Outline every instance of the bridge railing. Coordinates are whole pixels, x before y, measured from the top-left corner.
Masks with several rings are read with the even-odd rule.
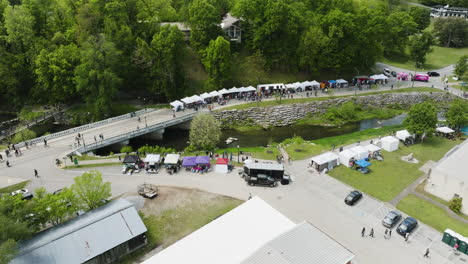
[[[96,122],[84,125],[66,130],[51,134],[33,139],[26,141],[29,145],[38,143],[44,140],[48,140],[68,135],[81,132],[88,129],[97,127],[114,122],[126,119],[131,118],[131,112],[126,114],[122,115],[103,120]],[[157,109],[150,108],[146,108],[148,109],[143,109],[135,112],[136,115],[139,115],[151,112]],[[26,142],[21,142],[16,144],[17,147],[24,147]]]
[[[140,136],[175,125],[179,124],[192,119],[199,112],[194,112],[189,114],[188,114],[156,124],[146,127],[141,128],[124,134],[108,138],[100,141],[94,142],[90,144],[83,145],[77,148],[73,148],[67,155],[71,155],[76,152],[83,153],[100,148],[114,144],[133,138]]]

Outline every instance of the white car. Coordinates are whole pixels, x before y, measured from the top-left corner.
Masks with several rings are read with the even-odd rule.
[[[390,69],[386,68],[383,69],[383,74],[390,77],[392,76]]]
[[[14,191],[10,194],[13,196],[20,194],[25,194],[30,192],[26,189],[21,189],[19,190]]]

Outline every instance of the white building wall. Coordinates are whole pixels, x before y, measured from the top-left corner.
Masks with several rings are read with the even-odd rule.
[[[448,201],[453,198],[454,194],[458,194],[459,196],[463,198],[462,207],[462,211],[464,214],[468,214],[468,184],[455,177],[449,177],[442,172],[434,168],[430,174],[429,179],[424,190],[436,196]]]

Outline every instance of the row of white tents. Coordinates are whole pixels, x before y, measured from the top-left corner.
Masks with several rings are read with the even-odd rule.
[[[224,88],[218,91],[213,91],[209,93],[204,93],[200,95],[194,95],[190,97],[186,97],[181,99],[180,101],[176,100],[170,103],[171,106],[175,108],[184,108],[184,105],[195,103],[203,103],[205,99],[206,99],[223,96],[223,95],[228,94],[247,92],[253,92],[257,89],[251,86],[250,86],[248,87],[241,87],[239,88],[235,87],[228,89]]]

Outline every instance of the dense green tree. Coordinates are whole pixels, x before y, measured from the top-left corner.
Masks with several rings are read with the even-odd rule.
[[[462,99],[456,99],[451,103],[446,115],[447,124],[458,132],[459,132],[462,127],[467,124],[468,124],[468,102]]]
[[[34,34],[34,18],[31,13],[29,9],[24,6],[21,5],[17,6],[8,6],[6,7],[4,16],[7,35],[6,39],[15,50],[19,52],[23,52],[33,45],[35,37]]]
[[[15,256],[17,252],[16,246],[16,242],[12,239],[9,239],[3,242],[0,242],[0,264],[8,264]]]
[[[74,80],[75,80],[77,90],[82,94],[86,101],[92,108],[92,113],[95,118],[100,119],[106,115],[111,113],[111,103],[117,92],[120,88],[121,80],[117,73],[119,65],[119,57],[121,53],[112,42],[106,40],[104,34],[97,37],[91,37],[85,45],[81,53],[81,60],[80,65],[76,67]]]
[[[330,40],[327,35],[326,36],[320,26],[311,26],[303,33],[298,50],[298,56],[300,59],[300,66],[306,68],[310,72],[319,70],[326,66],[325,62],[327,54],[323,53],[326,49]]]
[[[58,194],[46,193],[45,188],[36,189],[36,195],[33,199],[34,206],[33,207],[35,214],[36,220],[39,221],[39,224],[43,225],[49,222],[54,225],[58,225],[71,216],[77,211],[77,200],[73,191],[69,188],[64,188]]]
[[[82,208],[86,210],[92,210],[104,204],[107,199],[111,196],[111,186],[110,182],[104,182],[102,178],[102,174],[96,170],[93,170],[86,172],[81,175],[74,178],[75,183],[71,186],[71,190],[73,191],[76,196],[77,207]]]
[[[437,38],[440,45],[448,47],[464,47],[468,46],[468,20],[461,18],[438,18],[434,22],[433,34]]]
[[[205,114],[195,116],[191,123],[190,132],[189,139],[190,137],[190,144],[199,150],[211,150],[215,148],[220,139],[221,135],[221,131],[220,124],[212,115]]]
[[[465,56],[460,57],[455,66],[454,72],[459,78],[463,78],[466,72],[467,74],[468,70],[468,55],[463,55]]]
[[[215,38],[222,33],[219,26],[221,19],[215,7],[207,0],[194,0],[189,6],[189,23],[191,28],[191,32],[190,41],[193,47],[198,51],[200,51],[206,48],[211,40]]]
[[[412,106],[407,116],[404,121],[405,128],[411,133],[415,133],[417,137],[421,137],[423,135],[429,136],[435,132],[435,128],[437,123],[437,111],[434,105],[428,102],[424,102],[422,103],[416,104]]]
[[[233,67],[233,70],[237,70],[240,71],[240,76],[238,77],[241,81],[243,85],[247,86],[252,84],[259,83],[268,82],[268,75],[269,69],[266,61],[262,53],[258,51],[253,54],[245,58],[242,62],[239,67]]]
[[[74,79],[74,72],[80,61],[80,49],[74,44],[54,46],[50,49],[43,49],[36,58],[35,65],[35,73],[37,76],[38,85],[36,86],[34,91],[37,97],[46,94],[46,102],[51,103],[63,102],[74,96],[76,91]]]
[[[424,32],[421,34],[415,35],[411,40],[409,47],[410,49],[410,55],[411,59],[415,62],[415,67],[417,68],[421,68],[424,64],[426,60],[426,56],[432,51],[432,46],[434,42],[433,39],[432,35],[428,32]]]
[[[386,24],[387,24],[385,40],[382,44],[383,44],[385,52],[389,53],[392,52],[403,52],[409,40],[409,37],[417,31],[417,25],[412,18],[408,13],[403,11],[391,13],[387,18]]]
[[[412,20],[417,24],[417,28],[420,32],[421,31],[425,29],[429,26],[430,22],[430,10],[426,8],[420,7],[412,6],[409,11],[410,16],[414,19]]]
[[[203,63],[208,73],[209,77],[208,81],[209,87],[213,89],[217,89],[222,88],[225,83],[229,79],[231,66],[231,59],[230,42],[220,36],[215,40],[210,41],[209,45],[205,52],[205,58],[203,59]]]

